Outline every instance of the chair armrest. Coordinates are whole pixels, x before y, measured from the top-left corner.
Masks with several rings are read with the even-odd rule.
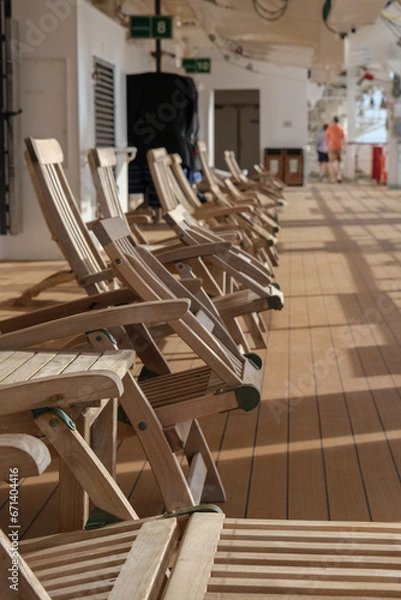
[[[179,280],[182,285],[190,292],[193,294],[195,294],[200,291],[201,287],[202,289],[203,282],[202,278],[195,277],[195,278],[188,279],[184,278]]]
[[[94,219],[96,220],[93,220],[85,222],[85,224],[88,229],[92,229],[94,225],[98,220],[99,219]]]
[[[153,221],[152,217],[149,215],[138,213],[127,214],[125,215],[129,224],[135,223],[142,224],[151,224]]]
[[[83,286],[87,286],[88,285],[105,281],[111,281],[115,278],[115,274],[111,268],[107,268],[102,270],[98,272],[84,277],[78,280],[78,283]]]
[[[252,203],[241,203],[231,207],[224,207],[216,209],[216,208],[208,210],[203,211],[201,210],[194,213],[195,218],[209,218],[228,215],[229,214],[235,214],[243,212],[251,212],[255,209]]]
[[[141,299],[133,291],[126,288],[119,289],[84,297],[79,299],[23,314],[5,319],[0,321],[0,340],[1,335],[12,331],[16,331],[31,326],[83,312],[111,307],[111,306],[131,303]]]
[[[153,301],[108,308],[78,314],[32,326],[25,329],[4,334],[0,336],[0,349],[13,349],[24,348],[61,338],[99,329],[144,323],[148,324],[178,319],[182,317],[188,310],[190,306],[190,300],[185,299]]]
[[[158,260],[165,264],[169,262],[173,262],[206,256],[215,254],[217,252],[223,250],[229,250],[232,246],[231,241],[223,241],[221,242],[217,242],[201,244],[193,246],[187,246],[172,250],[158,253],[157,256]]]
[[[37,476],[46,470],[51,461],[51,456],[49,450],[43,441],[28,434],[9,434],[5,433],[0,435],[0,480],[8,481],[10,473],[10,466],[17,469],[19,479],[31,476]]]
[[[212,231],[217,234],[221,238],[227,241],[229,241],[235,244],[241,242],[243,239],[243,231],[240,227],[236,228],[234,224],[228,224],[226,225],[218,225],[211,227]]]
[[[80,404],[92,403],[107,398],[120,397],[124,390],[123,384],[119,376],[111,371],[78,372],[57,375],[6,385],[0,386],[0,416],[15,414],[23,411],[49,407],[60,408],[79,403]]]

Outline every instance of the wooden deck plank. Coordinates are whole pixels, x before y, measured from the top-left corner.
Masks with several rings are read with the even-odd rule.
[[[291,312],[289,328],[290,332],[289,359],[290,363],[289,378],[289,391],[291,402],[291,409],[289,413],[289,442],[288,513],[287,518],[296,519],[300,517],[312,519],[328,519],[328,513],[322,445],[314,442],[320,439],[320,429],[315,378],[313,370],[314,358],[309,318],[310,310],[308,299],[308,282],[305,278],[304,263],[308,258],[300,253],[291,254],[291,271],[290,290],[291,298],[296,296],[290,307]]]
[[[287,518],[287,488],[288,446],[287,442],[288,434],[288,389],[287,385],[288,377],[288,362],[279,350],[281,343],[288,341],[288,328],[276,330],[270,325],[268,339],[270,348],[269,357],[264,374],[263,387],[263,398],[261,403],[256,437],[248,506],[245,516],[255,518]],[[282,313],[280,320],[284,325],[289,316]]]

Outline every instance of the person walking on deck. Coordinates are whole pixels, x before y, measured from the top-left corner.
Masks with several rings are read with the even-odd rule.
[[[342,182],[342,155],[345,150],[345,133],[343,127],[339,123],[339,119],[335,116],[332,123],[329,126],[326,131],[325,138],[329,144],[329,166],[331,181],[332,184],[337,180],[338,184]]]
[[[328,160],[329,162],[328,154],[329,144],[326,138],[326,131],[328,127],[327,122],[323,127],[318,133],[316,140],[316,146],[317,156],[319,167],[319,180],[322,181],[326,177],[328,177]]]

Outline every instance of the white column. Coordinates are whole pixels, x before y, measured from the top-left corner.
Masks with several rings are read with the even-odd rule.
[[[399,98],[390,100],[388,108],[388,134],[387,161],[388,186],[397,189],[401,188],[401,98]]]
[[[355,178],[355,165],[356,147],[355,143],[356,131],[356,104],[357,82],[357,73],[355,68],[347,68],[347,101],[346,105],[347,117],[347,129],[346,133],[347,137],[347,149],[344,158],[344,175],[348,180],[353,181]]]

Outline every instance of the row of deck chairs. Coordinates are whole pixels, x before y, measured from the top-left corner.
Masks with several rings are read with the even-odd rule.
[[[282,309],[284,295],[272,282],[270,272],[256,259],[231,242],[201,228],[199,223],[187,228],[188,235],[175,235],[173,239],[155,244],[138,243],[124,215],[106,218],[93,225],[93,230],[109,260],[107,264],[95,244],[82,218],[64,172],[62,151],[56,140],[26,139],[26,159],[41,207],[53,239],[57,241],[77,281],[87,294],[87,298],[0,322],[0,348],[22,349],[34,343],[60,343],[60,330],[70,337],[85,334],[90,321],[92,331],[102,328],[100,320],[105,318],[114,342],[103,333],[91,334],[88,341],[97,348],[133,348],[143,367],[138,380],[127,373],[124,378],[128,404],[121,400],[119,415],[140,441],[158,483],[165,505],[169,510],[184,505],[195,505],[202,501],[224,502],[225,492],[197,419],[207,415],[239,409],[249,411],[258,405],[261,393],[262,364],[253,347],[263,342],[261,313],[269,309]],[[174,332],[193,352],[200,365],[196,368],[174,373],[160,347],[160,340]],[[65,279],[57,273],[24,293],[19,303]],[[116,193],[111,167],[95,169],[105,195],[109,195],[105,180]],[[139,302],[140,313],[130,321],[116,308],[130,302]],[[102,439],[103,448],[98,451],[104,456],[115,456],[114,441]],[[174,453],[184,450],[190,474],[186,477]],[[248,323],[253,342],[249,344],[238,317]],[[75,512],[77,524],[82,517],[83,508]],[[114,460],[107,459],[111,469],[115,469]],[[204,290],[203,281],[210,283],[210,289]],[[167,303],[166,313],[160,307],[160,303]],[[100,151],[91,158],[99,160]]]
[[[90,234],[81,217],[64,172],[62,150],[55,140],[26,140],[28,166],[48,227],[71,268],[28,291],[19,302],[24,302],[46,288],[74,276],[84,292],[82,299],[0,321],[0,460],[5,478],[16,465],[21,477],[42,471],[53,455],[60,456],[60,534],[19,544],[18,597],[8,575],[14,549],[6,532],[0,535],[0,597],[41,598],[189,599],[306,597],[333,598],[398,597],[400,589],[398,573],[400,528],[396,525],[320,523],[227,519],[217,507],[199,507],[203,502],[223,502],[226,494],[197,418],[233,410],[254,410],[261,398],[262,364],[254,349],[263,342],[263,311],[283,308],[283,295],[274,279],[278,256],[254,224],[266,231],[270,218],[274,238],[278,232],[277,212],[285,203],[280,194],[267,193],[265,185],[250,190],[247,201],[237,200],[241,212],[225,210],[199,222],[181,203],[163,210],[172,227],[171,239],[149,244],[134,214],[131,225],[124,214],[107,216],[94,224]],[[141,521],[115,482],[117,438],[131,433],[138,437],[158,484],[167,513]],[[181,176],[179,160],[161,151],[149,156],[159,194],[176,200],[189,191]],[[172,371],[161,342],[173,333],[186,343],[200,365],[185,371]],[[113,153],[98,151],[91,153],[93,172],[106,197],[116,192],[112,171]],[[182,465],[175,452],[184,451],[188,465]],[[140,376],[133,377],[132,365],[140,361]],[[108,259],[107,263],[91,236],[95,235]],[[219,185],[234,208],[237,201]],[[84,527],[105,527],[94,531],[80,531]]]

